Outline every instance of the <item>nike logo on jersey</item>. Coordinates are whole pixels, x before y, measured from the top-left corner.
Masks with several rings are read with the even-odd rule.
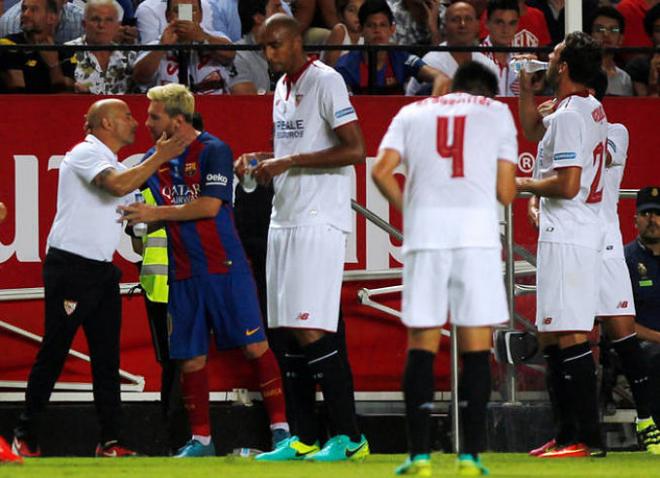
[[[245,331],[245,335],[247,336],[251,336],[255,334],[256,332],[260,330],[261,327],[258,327],[254,329],[248,329]]]
[[[354,455],[362,449],[366,444],[366,442],[362,442],[358,447],[353,450],[352,450],[347,447],[345,452],[345,456],[348,458],[352,457]]]

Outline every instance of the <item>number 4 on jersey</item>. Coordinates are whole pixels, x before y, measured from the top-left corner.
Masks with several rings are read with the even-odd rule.
[[[452,161],[452,178],[464,177],[464,167],[463,150],[464,144],[465,116],[457,116],[453,117],[437,117],[437,151],[443,159],[448,159]],[[453,122],[451,145],[450,145],[448,132],[450,119]]]

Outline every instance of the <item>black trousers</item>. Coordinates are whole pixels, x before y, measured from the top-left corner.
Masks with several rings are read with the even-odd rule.
[[[60,375],[70,347],[78,328],[82,326],[87,339],[91,361],[94,401],[101,427],[100,442],[119,439],[121,411],[119,365],[120,353],[121,301],[119,288],[120,270],[111,263],[91,260],[63,251],[50,248],[45,261],[43,271],[45,290],[45,327],[44,338],[29,376],[24,410],[19,419],[16,435],[35,443],[39,416],[45,410],[55,383]]]

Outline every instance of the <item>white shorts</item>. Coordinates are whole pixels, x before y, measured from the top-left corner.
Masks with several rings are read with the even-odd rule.
[[[408,327],[441,327],[447,322],[449,311],[453,325],[468,327],[487,326],[508,321],[508,312],[502,270],[501,252],[499,248],[459,248],[454,249],[410,251],[404,257],[402,311],[402,322]]]
[[[267,283],[268,323],[270,328],[286,327],[308,329],[317,329],[333,332],[337,330],[346,245],[346,233],[330,225],[315,225],[290,228],[269,228],[266,269]]]
[[[537,253],[537,301],[536,326],[540,332],[591,331],[594,325],[599,289],[598,276],[602,260],[600,251],[576,245],[544,242],[539,242]]]
[[[635,315],[635,310],[633,294],[629,270],[624,258],[610,258],[602,261],[599,279],[599,297],[596,316],[626,316]]]

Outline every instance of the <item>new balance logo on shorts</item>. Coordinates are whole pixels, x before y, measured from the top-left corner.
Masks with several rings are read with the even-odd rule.
[[[543,324],[547,325],[551,324],[553,319],[551,317],[547,317],[543,319]]]
[[[302,312],[297,316],[297,320],[300,320],[304,321],[309,319],[309,316],[310,314],[306,312]]]
[[[628,308],[628,301],[626,300],[622,300],[624,301],[620,301],[617,306],[618,309],[624,309]]]

